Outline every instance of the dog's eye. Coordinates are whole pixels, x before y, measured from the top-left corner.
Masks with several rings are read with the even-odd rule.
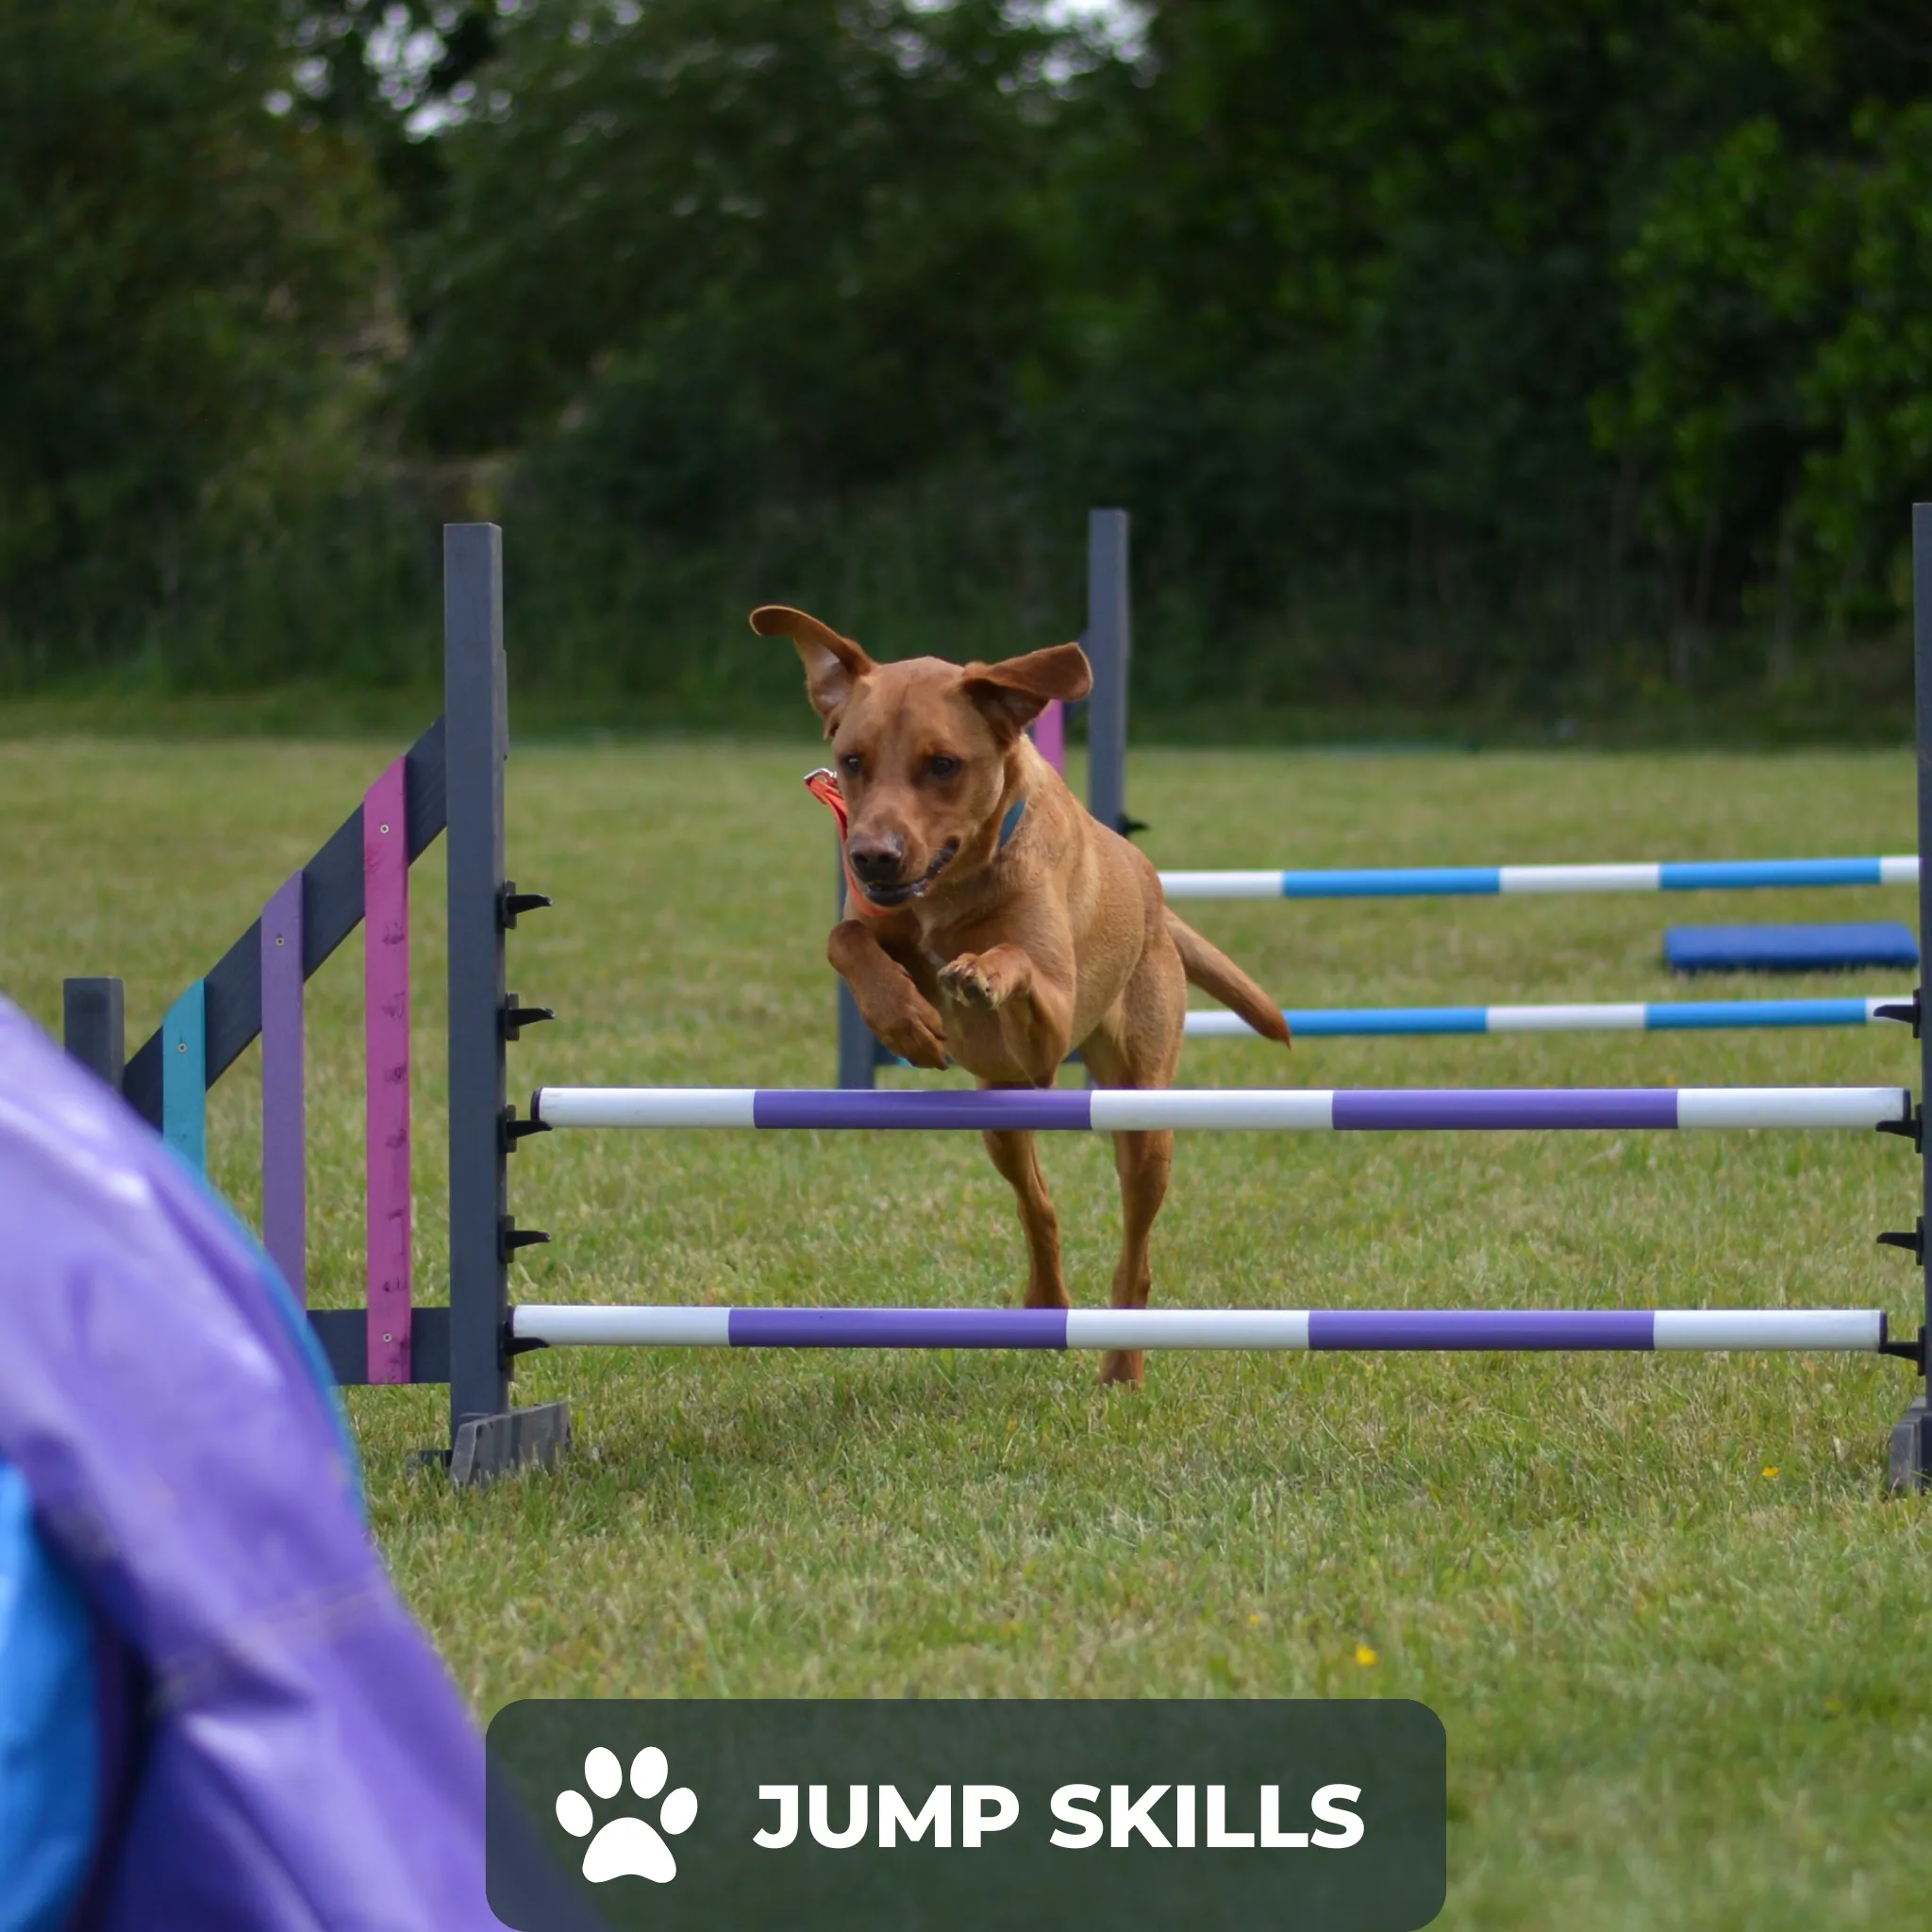
[[[930,774],[938,778],[949,777],[960,770],[960,759],[948,755],[941,754],[931,758],[928,766]]]
[[[863,760],[860,755],[849,752],[839,758],[840,769],[848,774],[856,776],[861,774],[863,767]]]

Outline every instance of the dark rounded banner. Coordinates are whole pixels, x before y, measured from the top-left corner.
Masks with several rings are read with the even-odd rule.
[[[1103,1924],[1112,1932],[1185,1926],[1189,1932],[1407,1932],[1435,1919],[1445,1899],[1446,1741],[1441,1720],[1419,1702],[1369,1700],[890,1701],[531,1701],[508,1705],[489,1726],[490,1905],[515,1932],[572,1932],[585,1924],[668,1932],[1023,1932]]]

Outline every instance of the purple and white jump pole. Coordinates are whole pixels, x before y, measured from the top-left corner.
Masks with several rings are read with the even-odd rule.
[[[1909,1128],[1914,1110],[1910,1091],[1897,1087],[1444,1090],[1081,1090],[894,1091],[558,1087],[539,1089],[532,1097],[530,1121],[545,1128],[1129,1131],[1156,1130],[1381,1131]]]
[[[666,1307],[520,1305],[512,1312],[511,1336],[521,1346],[597,1345],[676,1348],[720,1347],[1330,1352],[1884,1352],[1889,1345],[1886,1315],[1880,1310],[1527,1310],[976,1309],[673,1307]]]

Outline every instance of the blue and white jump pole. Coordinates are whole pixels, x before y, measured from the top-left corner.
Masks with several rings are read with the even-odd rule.
[[[1918,885],[1920,862],[1915,855],[1877,857],[1722,861],[1511,865],[1458,867],[1164,872],[1159,876],[1168,900],[1307,899],[1633,893]]]
[[[1414,1036],[1592,1031],[1677,1031],[1861,1026],[1887,1018],[1910,1018],[1910,996],[1873,997],[1426,1008],[1283,1009],[1295,1038]],[[1223,1009],[1190,1011],[1183,1029],[1189,1039],[1257,1038],[1240,1015]]]

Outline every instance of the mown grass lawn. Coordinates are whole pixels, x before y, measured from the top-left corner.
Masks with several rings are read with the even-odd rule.
[[[1155,1357],[1142,1393],[1102,1395],[1091,1357],[606,1354],[526,1357],[519,1397],[572,1403],[579,1449],[564,1467],[470,1494],[407,1474],[407,1452],[441,1435],[439,1391],[354,1392],[377,1537],[479,1716],[528,1694],[1410,1695],[1442,1714],[1451,1750],[1453,1927],[1856,1927],[1915,1912],[1932,1880],[1932,1544],[1924,1504],[1880,1500],[1885,1431],[1910,1391],[1900,1364],[1861,1358]],[[1919,1174],[1906,1142],[1866,1135],[1199,1136],[1184,1142],[1156,1252],[1160,1306],[1875,1306],[1914,1330],[1919,1276],[1872,1236],[1910,1223]],[[810,745],[531,746],[510,765],[511,872],[558,901],[512,938],[512,986],[560,1014],[513,1051],[513,1081],[825,1084],[831,1074],[827,821],[798,786]],[[1911,849],[1912,768],[1907,756],[1354,757],[1137,754],[1131,792],[1157,860],[1204,866],[1777,856]],[[1014,1298],[1022,1261],[1007,1191],[964,1136],[555,1136],[524,1145],[511,1173],[518,1218],[557,1237],[517,1270],[519,1293],[537,1299],[991,1304]],[[123,974],[135,1040],[333,826],[396,745],[33,740],[0,745],[0,989],[53,1025],[63,973]],[[1660,932],[1670,919],[1911,917],[1904,893],[1197,907],[1197,923],[1291,1006],[1668,998]],[[1779,1034],[1624,1035],[1191,1046],[1190,1084],[1505,1085],[1914,1081],[1914,1045],[1901,1027]],[[351,945],[311,988],[313,1298],[359,1300],[359,949]],[[417,870],[419,1291],[441,1298],[441,848]],[[1046,1148],[1077,1301],[1104,1299],[1117,1213],[1106,1145],[1068,1136]],[[257,1211],[255,1053],[212,1096],[213,1176],[246,1215]],[[1874,977],[1738,992],[1893,990]]]

